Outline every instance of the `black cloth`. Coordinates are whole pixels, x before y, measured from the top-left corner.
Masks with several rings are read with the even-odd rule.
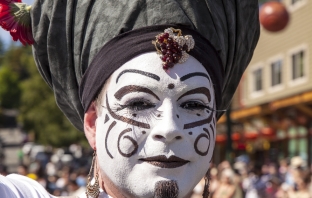
[[[211,42],[221,58],[224,72],[224,77],[222,89],[222,98],[220,109],[227,108],[239,82],[242,74],[250,60],[259,37],[260,30],[258,16],[258,4],[257,0],[154,0],[36,0],[31,11],[33,33],[35,42],[33,46],[33,52],[38,69],[45,80],[54,91],[57,104],[74,126],[83,132],[83,121],[84,111],[79,98],[78,89],[83,75],[94,57],[107,42],[119,34],[142,27],[165,24],[180,24],[185,25],[197,31],[204,37]]]

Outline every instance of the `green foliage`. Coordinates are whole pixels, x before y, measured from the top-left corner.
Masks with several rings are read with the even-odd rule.
[[[59,147],[67,146],[73,143],[80,143],[87,146],[87,142],[84,133],[80,132],[73,127],[57,106],[55,100],[53,92],[44,81],[36,68],[30,47],[24,47],[11,47],[4,55],[0,64],[0,99],[1,103],[6,105],[5,108],[12,107],[16,107],[19,111],[18,119],[26,132],[35,134],[35,141],[41,144]],[[6,96],[8,101],[5,101],[2,96]],[[9,101],[11,106],[8,105]]]
[[[34,60],[32,54],[31,47],[26,47],[22,46],[18,47],[12,45],[4,54],[2,59],[1,66],[6,66],[10,68],[10,70],[11,70],[18,74],[18,79],[21,80],[25,79],[29,77],[29,73],[27,69],[29,65],[33,64]]]
[[[14,108],[18,107],[19,103],[20,95],[20,90],[18,78],[18,74],[8,68],[8,67],[5,66],[0,68],[0,107],[5,108]]]
[[[56,104],[54,96],[52,91],[44,81],[37,70],[34,62],[33,62],[27,66],[29,73],[31,77],[23,81],[21,86],[22,92],[19,120],[23,123],[25,129],[35,134],[36,141],[42,144],[48,144],[56,147],[67,146],[72,143],[82,142],[86,141],[83,133],[78,131],[71,125],[67,119],[59,109]]]
[[[1,64],[0,69],[0,107],[8,109],[13,108],[18,108],[21,93],[20,86],[20,81],[30,76],[27,71],[27,65],[29,65],[33,59],[31,55],[31,48],[23,47],[12,47],[1,57],[0,64]],[[1,52],[1,41],[0,43],[0,54]]]

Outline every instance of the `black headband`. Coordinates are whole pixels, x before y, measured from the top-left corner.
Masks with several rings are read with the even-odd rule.
[[[105,82],[110,76],[111,74],[125,63],[137,56],[144,53],[156,51],[155,47],[152,42],[157,34],[164,32],[165,29],[171,27],[182,30],[183,35],[191,35],[195,41],[195,47],[188,53],[198,60],[205,68],[210,76],[214,87],[216,100],[217,110],[220,107],[222,99],[221,95],[224,75],[222,64],[219,55],[210,42],[197,32],[184,26],[168,25],[159,25],[155,26],[152,26],[141,28],[124,33],[117,36],[105,44],[93,60],[87,69],[82,79],[79,90],[79,94],[85,113],[92,102],[97,97]]]

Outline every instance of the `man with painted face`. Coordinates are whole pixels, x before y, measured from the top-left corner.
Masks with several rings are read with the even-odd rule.
[[[32,30],[35,42],[33,46],[34,55],[39,71],[55,93],[57,104],[75,127],[85,132],[90,145],[94,150],[93,162],[90,171],[90,178],[86,192],[79,197],[169,197],[188,197],[197,183],[206,175],[212,156],[214,146],[217,120],[228,106],[242,74],[250,60],[259,36],[258,7],[257,1],[247,0],[237,2],[180,0],[176,1],[169,0],[163,1],[63,1],[59,0],[51,1],[36,1],[31,10]],[[3,188],[7,193],[21,176],[11,175],[0,179],[5,184]],[[34,184],[37,195],[32,197],[51,197]],[[12,192],[28,193],[19,183]],[[204,197],[208,196],[208,182],[206,182]]]

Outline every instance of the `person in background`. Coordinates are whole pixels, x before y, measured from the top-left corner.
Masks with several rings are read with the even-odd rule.
[[[212,198],[233,198],[236,190],[236,185],[235,185],[233,180],[234,174],[233,170],[229,168],[225,168],[221,173],[220,182],[219,186],[218,186],[213,195]]]

